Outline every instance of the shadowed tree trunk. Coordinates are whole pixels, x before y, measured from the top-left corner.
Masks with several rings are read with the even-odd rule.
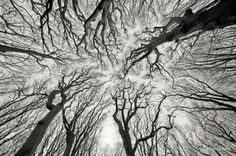
[[[62,93],[62,99],[61,102],[56,105],[43,119],[39,121],[37,125],[34,129],[31,134],[21,148],[16,154],[15,156],[29,156],[34,155],[35,152],[37,148],[44,136],[46,132],[48,127],[51,123],[57,114],[62,110],[63,106],[66,102],[67,100],[65,95],[63,95],[65,93]]]
[[[71,149],[72,149],[75,138],[75,134],[74,136],[73,132],[67,132],[66,135],[67,135],[66,138],[67,136],[66,141],[67,145],[66,143],[66,148],[63,154],[63,156],[70,156]]]
[[[76,74],[78,72],[73,72],[73,76],[70,78],[68,83],[65,82],[66,75],[63,76],[61,81],[59,84],[59,90],[53,90],[49,95],[47,101],[46,106],[50,112],[40,121],[39,121],[37,125],[31,133],[31,134],[23,145],[16,154],[15,156],[29,156],[34,155],[35,152],[37,148],[41,142],[50,124],[53,120],[63,108],[64,104],[76,96],[77,94],[93,87],[90,81],[93,77],[88,75],[91,69],[85,69],[87,70],[82,70],[82,71],[77,77]],[[67,91],[73,89],[74,86],[80,87],[74,93],[69,96],[64,93]],[[53,102],[58,94],[61,94],[61,101],[55,105],[54,106]]]

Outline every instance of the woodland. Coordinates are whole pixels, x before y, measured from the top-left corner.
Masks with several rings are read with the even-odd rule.
[[[236,156],[236,0],[231,0],[0,0],[0,156],[7,156]]]

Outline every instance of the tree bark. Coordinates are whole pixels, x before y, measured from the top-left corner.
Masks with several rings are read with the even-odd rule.
[[[73,144],[75,136],[74,136],[73,132],[71,132],[67,133],[68,136],[67,141],[66,148],[63,154],[63,156],[70,156],[70,154]]]
[[[116,117],[117,113],[117,111],[113,114],[113,118],[117,124],[118,125],[119,133],[121,136],[123,143],[123,145],[125,149],[126,156],[134,156],[134,152],[135,152],[132,147],[131,139],[129,134],[130,133],[126,131],[128,130],[123,130],[122,124],[120,120]]]
[[[44,136],[50,124],[58,113],[62,110],[64,103],[65,102],[61,103],[60,103],[55,106],[43,119],[39,121],[37,125],[34,129],[31,134],[23,145],[20,149],[16,154],[15,156],[33,156],[37,148]]]
[[[216,5],[208,10],[202,11],[201,10],[189,16],[192,16],[186,21],[184,21],[184,24],[181,24],[172,30],[171,32],[163,34],[159,37],[153,40],[150,44],[150,46],[155,47],[167,41],[171,41],[175,40],[192,33],[201,30],[213,30],[213,29],[225,27],[231,25],[236,24],[236,1],[234,0],[222,0]]]

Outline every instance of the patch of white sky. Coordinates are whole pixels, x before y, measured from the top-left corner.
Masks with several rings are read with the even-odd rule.
[[[187,114],[181,111],[176,111],[175,114],[176,118],[175,116],[175,121],[176,125],[183,127],[186,129],[191,129],[192,125],[191,121],[188,119],[189,117]]]
[[[109,113],[108,113],[106,118],[104,122],[103,123],[102,131],[101,132],[100,136],[99,143],[102,149],[108,146],[110,147],[108,148],[116,148],[116,145],[122,142],[120,135],[119,137],[118,128],[116,127],[116,123],[114,121],[112,116],[113,112],[113,108],[111,106],[110,109],[109,107],[110,111]]]

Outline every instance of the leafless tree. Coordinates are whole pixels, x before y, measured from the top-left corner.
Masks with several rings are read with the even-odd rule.
[[[186,113],[190,116],[189,120],[196,126],[191,127],[191,129],[184,130],[184,129],[177,126],[175,127],[178,137],[175,141],[179,143],[179,146],[187,152],[196,153],[193,155],[198,155],[198,153],[201,155],[235,155],[235,133],[234,135],[235,127],[235,121],[234,123],[235,114],[228,111],[223,112],[218,110],[211,109],[213,110],[206,109],[205,111],[201,106],[193,108],[189,107],[190,108],[179,108],[180,111]]]
[[[216,30],[205,33],[188,40],[183,41],[179,42],[177,50],[179,53],[178,59],[177,59],[173,70],[175,70],[175,74],[182,75],[179,73],[183,73],[187,71],[191,71],[193,73],[198,73],[200,74],[204,72],[206,77],[210,77],[214,76],[215,79],[221,83],[228,83],[229,81],[233,82],[235,77],[235,37],[235,27],[228,27],[222,30]]]
[[[63,76],[61,81],[59,82],[58,89],[53,90],[48,96],[47,101],[45,105],[49,111],[44,118],[41,119],[37,124],[37,125],[31,133],[29,137],[16,154],[17,156],[24,155],[31,155],[35,152],[37,148],[44,136],[50,124],[53,120],[63,108],[64,105],[79,93],[90,89],[97,86],[96,82],[94,79],[96,76],[96,74],[91,73],[91,69],[81,69],[83,70],[79,73],[75,72],[71,74],[69,79],[67,79],[67,75]],[[62,96],[58,99],[56,96],[58,95]],[[54,102],[55,100],[56,104],[54,106]]]
[[[218,85],[211,85],[192,77],[182,77],[177,83],[174,88],[176,93],[171,95],[176,104],[176,109],[182,112],[187,114],[189,121],[195,125],[186,130],[183,128],[176,126],[176,133],[178,134],[178,138],[175,139],[175,142],[179,144],[179,147],[186,150],[187,154],[189,150],[195,153],[196,156],[198,152],[202,155],[235,155],[234,145],[235,147],[235,124],[234,120],[235,116],[235,95],[229,90],[224,89],[221,91],[214,88]]]
[[[177,93],[172,96],[179,96],[185,98],[191,99],[197,101],[202,102],[202,109],[206,110],[207,109],[212,110],[210,109],[220,110],[224,111],[225,110],[236,112],[236,108],[235,103],[236,101],[235,94],[228,91],[221,91],[216,89],[207,83],[192,77],[186,77],[178,82],[180,82],[180,83],[175,85],[175,88]],[[204,103],[210,103],[215,107],[211,107],[207,108],[208,106],[209,105],[204,105]]]
[[[9,153],[18,148],[18,143],[19,145],[21,138],[35,125],[34,119],[39,117],[43,113],[41,107],[43,102],[45,102],[46,97],[44,83],[37,83],[33,85],[26,85],[27,81],[21,77],[15,78],[10,77],[10,78],[1,79],[1,89],[0,118],[1,116],[0,125],[1,130],[0,135],[0,139],[1,149],[2,153],[9,152]],[[14,147],[16,148],[9,148]]]
[[[63,123],[66,130],[66,147],[63,156],[85,155],[89,155],[94,154],[97,144],[98,144],[99,134],[101,130],[101,121],[102,123],[104,116],[105,118],[105,108],[107,105],[105,101],[104,102],[104,97],[105,93],[99,95],[99,90],[96,89],[91,91],[91,93],[87,93],[78,97],[78,100],[74,99],[75,107],[77,108],[72,108],[73,106],[71,105],[63,109]],[[74,115],[72,117],[68,114],[72,113],[72,111]],[[70,112],[66,110],[70,108]],[[67,118],[72,118],[70,120]],[[78,101],[80,102],[75,102]]]
[[[54,156],[58,155],[62,155],[63,151],[64,153],[64,148],[66,143],[65,138],[65,131],[63,125],[63,124],[61,121],[61,116],[57,116],[48,128],[48,129],[44,137],[37,150],[35,155],[43,156],[46,155],[50,155]]]
[[[187,9],[184,15],[180,15],[177,17],[173,17],[167,24],[162,27],[156,27],[152,33],[154,33],[157,29],[161,28],[163,29],[159,35],[160,36],[155,36],[151,38],[149,42],[144,43],[141,47],[131,51],[130,56],[126,58],[124,73],[126,74],[133,66],[144,59],[149,59],[150,54],[161,55],[155,51],[157,51],[156,47],[164,43],[173,41],[177,41],[182,38],[185,37],[191,38],[204,32],[226,27],[235,24],[235,14],[234,9],[235,3],[233,0],[221,1],[215,0],[210,3],[201,5],[200,1],[196,1],[188,8],[198,6],[198,10],[194,12],[191,10]],[[176,5],[171,4],[178,8],[185,5],[178,1]],[[159,57],[155,57],[157,58],[156,62],[158,62]],[[179,9],[174,8],[177,10]]]
[[[151,93],[153,88],[148,85],[143,84],[143,85],[138,86],[138,84],[129,81],[118,87],[116,92],[112,96],[115,106],[115,111],[113,117],[118,127],[120,135],[122,139],[124,148],[127,156],[134,156],[138,149],[142,148],[143,144],[154,137],[159,132],[163,130],[167,131],[171,129],[173,125],[172,120],[172,115],[168,115],[168,123],[161,123],[160,119],[161,117],[161,109],[162,104],[166,97],[166,96],[162,97],[161,101],[156,105],[157,109],[153,112],[151,111],[150,106],[153,105]],[[161,125],[163,124],[169,124],[167,125]]]

